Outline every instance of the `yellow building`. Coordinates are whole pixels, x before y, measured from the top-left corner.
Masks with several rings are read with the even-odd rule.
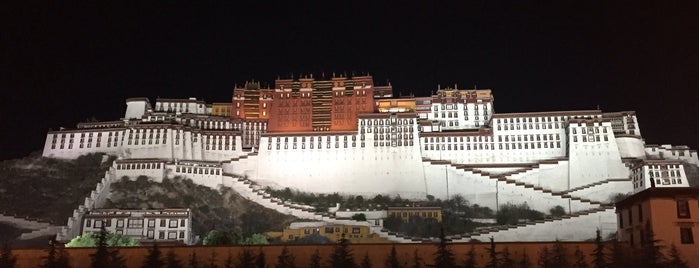
[[[284,242],[294,241],[317,233],[333,242],[339,241],[343,236],[351,243],[390,243],[390,241],[381,237],[377,234],[373,234],[368,226],[352,225],[340,225],[323,222],[298,222],[294,223],[291,223],[290,226],[284,229],[281,235],[281,240]]]
[[[217,116],[230,117],[231,113],[232,105],[232,103],[212,103],[211,112],[211,114]]]
[[[387,210],[387,215],[390,217],[396,217],[400,218],[407,223],[411,217],[418,217],[423,219],[432,218],[437,220],[437,222],[442,222],[442,209],[439,207],[389,207]]]

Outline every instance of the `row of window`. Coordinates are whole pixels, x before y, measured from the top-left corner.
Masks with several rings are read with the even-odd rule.
[[[186,227],[186,219],[179,219],[147,219],[147,228],[156,228],[156,221],[159,221],[159,227],[175,228],[182,227]],[[85,227],[98,228],[107,227],[111,227],[113,219],[85,219]],[[139,218],[141,219],[127,219],[127,228],[143,228],[145,219]],[[116,219],[116,228],[124,228],[125,219]]]
[[[596,135],[594,136],[589,136],[589,139],[588,136],[582,136],[582,142],[601,142],[600,135]],[[573,142],[578,142],[578,136],[573,136]],[[608,137],[607,135],[603,135],[603,141],[608,141]]]
[[[179,173],[198,174],[209,175],[220,175],[221,173],[221,169],[219,168],[215,168],[195,167],[183,167],[177,166],[176,168],[176,172]]]
[[[127,164],[117,164],[117,169],[122,170],[128,170],[135,169],[133,170],[142,169],[160,169],[161,167],[161,163],[129,163]]]
[[[480,143],[472,144],[470,143],[465,145],[463,144],[444,144],[424,144],[424,150],[495,150],[495,143]],[[529,149],[552,148],[561,148],[561,143],[559,142],[538,142],[533,142],[529,143],[498,143],[498,149],[501,150]]]
[[[414,119],[403,119],[392,118],[388,119],[366,119],[360,120],[360,125],[364,126],[365,124],[368,125],[390,125],[393,123],[400,125],[410,125],[414,124]]]
[[[374,140],[374,147],[393,146],[393,147],[400,146],[413,146],[414,144],[413,140],[399,140],[385,141]],[[300,147],[298,143],[292,143],[291,149],[315,149],[323,149],[323,143],[319,142],[316,147],[314,145],[315,143],[306,143],[300,143]],[[280,144],[282,143],[277,143],[274,147],[277,151],[282,149],[286,150],[290,149],[289,143]],[[334,148],[333,147],[330,142],[326,142],[325,148],[328,149]],[[342,148],[349,148],[350,143],[344,141]],[[351,147],[354,148],[358,147],[356,141],[351,141]],[[335,141],[334,146],[335,149],[340,148],[340,143]],[[363,139],[360,143],[360,147],[363,148],[365,147],[365,143]],[[268,145],[268,150],[272,150],[273,146],[270,142]]]
[[[556,141],[560,140],[560,134],[540,134],[532,135],[509,135],[497,136],[497,142],[524,141],[546,141],[550,140],[553,141],[555,136]],[[424,138],[423,142],[427,143],[444,142],[490,142],[495,141],[495,138],[490,136],[466,136],[464,139],[464,136],[454,137],[450,136],[446,137],[434,137]]]

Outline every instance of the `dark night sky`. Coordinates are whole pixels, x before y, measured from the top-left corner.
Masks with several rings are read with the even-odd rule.
[[[2,129],[0,139],[0,159],[14,158],[42,148],[48,128],[68,127],[93,116],[101,120],[117,119],[123,115],[126,97],[199,97],[208,101],[229,101],[232,87],[251,79],[272,83],[276,77],[303,73],[370,72],[379,85],[391,80],[396,95],[400,92],[426,96],[440,84],[494,89],[496,112],[514,112],[601,108],[606,111],[634,110],[638,112],[641,130],[648,143],[686,144],[698,148],[699,114],[699,10],[697,4],[666,4],[673,1],[551,1],[542,2],[516,1],[484,1],[454,4],[426,1],[421,5],[402,5],[358,1],[328,4],[273,3],[266,5],[223,4],[207,6],[160,4],[97,4],[68,5],[45,1],[38,5],[3,7],[0,41],[0,86],[5,94],[1,101]]]

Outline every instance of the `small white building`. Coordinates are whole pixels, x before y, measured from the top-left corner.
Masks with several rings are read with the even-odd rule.
[[[630,175],[633,182],[634,193],[642,191],[648,188],[659,187],[689,187],[689,184],[682,162],[678,160],[646,160],[639,163],[633,167]]]
[[[192,222],[190,209],[179,208],[175,209],[124,210],[120,209],[98,209],[87,212],[83,217],[82,234],[93,233],[99,233],[103,225],[107,232],[126,235],[142,242],[170,243],[175,242],[189,245],[193,243],[192,231]]]

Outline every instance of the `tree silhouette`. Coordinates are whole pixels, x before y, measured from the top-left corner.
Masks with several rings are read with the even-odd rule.
[[[160,259],[162,254],[156,243],[153,243],[153,247],[149,250],[149,254],[147,255],[142,267],[145,268],[159,268],[164,266],[164,262]]]
[[[591,255],[593,258],[593,268],[607,268],[607,263],[605,259],[605,255],[604,251],[605,247],[604,243],[602,242],[601,233],[599,229],[596,230],[595,247]]]
[[[509,250],[506,246],[502,251],[500,260],[499,267],[507,268],[511,267],[515,267],[515,263],[511,256],[510,255]]]
[[[169,250],[166,256],[166,266],[164,267],[171,268],[182,268],[182,264],[180,260],[177,257],[177,256],[173,250]]]
[[[311,256],[309,262],[309,268],[321,268],[321,257],[318,250],[316,249],[314,253]]]
[[[589,266],[582,251],[580,251],[579,247],[576,247],[576,249],[574,253],[575,258],[575,262],[573,266],[573,267],[578,268],[588,268]]]
[[[385,262],[385,267],[388,268],[400,268],[401,266],[398,259],[396,250],[395,245],[393,245],[390,253]]]
[[[356,267],[352,254],[351,250],[349,248],[349,243],[347,239],[343,235],[339,242],[335,247],[333,252],[330,257],[329,263],[331,267],[338,268],[351,268]]]
[[[224,264],[224,267],[227,268],[234,268],[234,259],[229,249],[228,255]]]
[[[488,263],[486,265],[487,268],[497,268],[498,266],[499,261],[498,254],[499,254],[496,250],[496,246],[494,241],[494,237],[491,236],[489,239],[490,239],[490,247],[486,248],[489,254],[490,259]]]
[[[286,245],[285,245],[277,258],[277,263],[275,264],[275,268],[295,268],[295,263],[294,265],[295,258],[294,256],[290,254]]]
[[[12,251],[9,245],[10,244],[4,244],[0,253],[0,267],[4,267],[11,268],[15,267],[16,262],[16,258],[12,253]]]
[[[256,257],[249,248],[244,248],[239,254],[238,258],[238,262],[236,266],[238,268],[254,268],[255,266],[255,257]]]
[[[126,268],[126,263],[124,258],[122,257],[117,249],[114,249],[109,251],[109,258],[110,266],[107,267],[116,268]]]
[[[662,251],[663,246],[661,245],[661,241],[655,239],[653,231],[651,227],[650,222],[647,221],[644,235],[642,236],[641,245],[638,254],[634,254],[639,257],[639,264],[644,265],[651,268],[662,267],[665,261],[665,257]]]
[[[474,268],[476,267],[475,258],[476,258],[475,253],[475,249],[473,245],[472,245],[469,251],[467,252],[465,261],[464,262],[463,267],[466,268]]]
[[[258,268],[266,268],[266,258],[264,253],[260,248],[258,253],[255,259],[255,267]]]
[[[616,239],[611,240],[611,251],[609,257],[609,263],[607,263],[607,267],[612,268],[621,268],[626,267],[628,262],[627,251],[625,247]]]
[[[553,247],[552,251],[551,264],[555,267],[568,267],[570,266],[567,258],[567,251],[566,249],[560,241],[556,240]]]
[[[44,259],[44,262],[39,267],[46,268],[69,268],[70,266],[69,261],[67,255],[64,250],[57,250],[55,244],[55,240],[51,239],[48,246],[47,251],[47,255]],[[1,268],[5,266],[0,266]],[[14,263],[11,264],[14,265]]]
[[[361,262],[360,267],[363,268],[370,268],[372,267],[368,254],[368,252],[366,252]]]
[[[437,246],[437,250],[435,254],[434,261],[434,268],[451,268],[456,267],[453,254],[449,248],[446,240],[443,228],[440,228],[440,234],[439,238],[440,240]]]
[[[529,257],[526,251],[526,249],[523,250],[522,258],[521,258],[519,263],[518,264],[519,268],[530,268],[531,266],[531,262]]]
[[[422,268],[422,258],[418,256],[418,251],[417,248],[414,252],[413,257],[413,263],[412,268]]]
[[[670,268],[687,268],[689,267],[687,263],[682,257],[680,253],[674,243],[672,243],[669,252],[669,258],[665,265],[665,267]]]
[[[111,266],[110,261],[110,255],[107,246],[107,233],[103,225],[97,237],[96,245],[97,245],[95,253],[91,254],[91,263],[93,268],[102,268]]]
[[[541,250],[539,257],[538,264],[539,262],[539,267],[543,268],[547,268],[554,267],[552,264],[552,257],[548,247],[544,246]]]

